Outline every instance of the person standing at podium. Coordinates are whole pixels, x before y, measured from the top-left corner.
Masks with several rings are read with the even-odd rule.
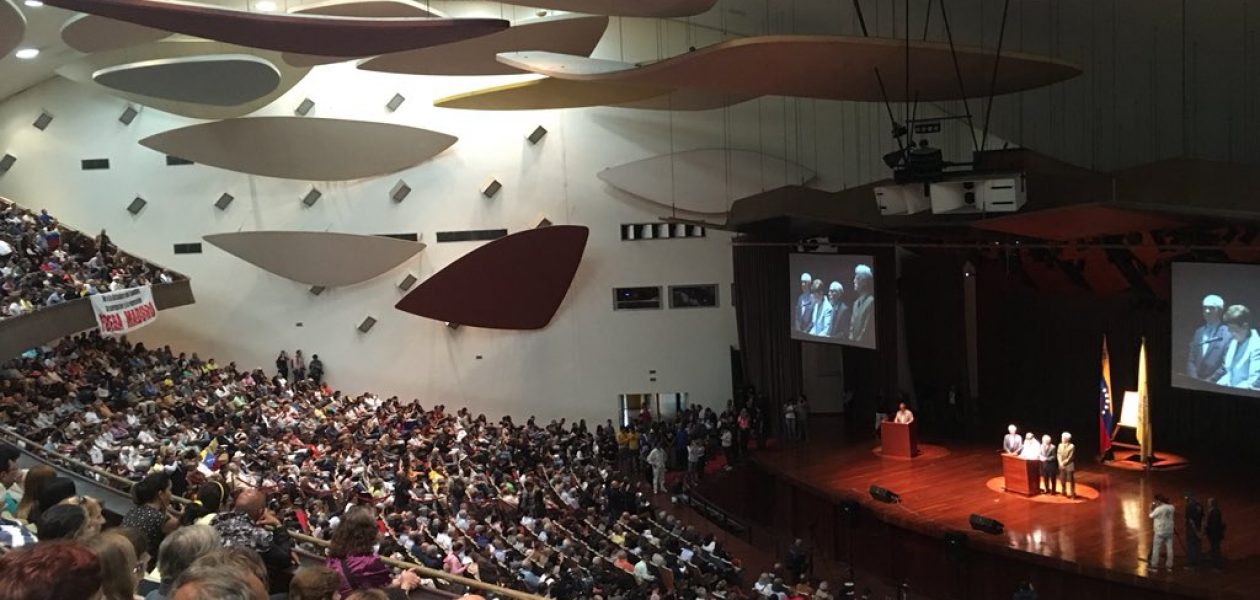
[[[911,424],[914,420],[914,416],[911,410],[907,406],[905,402],[899,403],[897,412],[895,413],[894,422],[900,424]]]
[[[1020,458],[1027,460],[1040,460],[1040,453],[1041,451],[1040,444],[1035,436],[1032,432],[1028,432],[1025,437],[1019,455]]]
[[[1056,447],[1053,443],[1050,435],[1043,435],[1040,447],[1041,475],[1044,493],[1052,495],[1056,495],[1056,483],[1058,472],[1058,467]]]
[[[1003,445],[1003,449],[1006,454],[1018,455],[1022,449],[1023,439],[1017,432],[1017,427],[1013,424],[1008,426],[1008,433],[1004,438]]]
[[[1075,500],[1075,482],[1074,477],[1075,465],[1074,461],[1075,453],[1075,446],[1071,441],[1072,437],[1069,432],[1063,432],[1057,453],[1058,459],[1062,492],[1070,498]]]

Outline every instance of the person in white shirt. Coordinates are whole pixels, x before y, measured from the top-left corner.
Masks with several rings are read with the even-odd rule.
[[[665,480],[666,454],[663,448],[659,444],[651,450],[646,459],[652,469],[653,475],[653,493],[663,493],[666,491],[664,479]]]
[[[1019,456],[1021,459],[1032,460],[1040,460],[1040,444],[1034,434],[1030,432],[1026,434]]]
[[[1169,570],[1173,569],[1173,544],[1175,517],[1175,506],[1165,497],[1157,493],[1149,516],[1153,521],[1153,538],[1151,554],[1148,563],[1149,569],[1158,570],[1161,548],[1166,552],[1166,565]]]
[[[898,404],[898,410],[895,415],[894,420],[895,423],[904,424],[909,424],[914,422],[914,415],[904,402]]]

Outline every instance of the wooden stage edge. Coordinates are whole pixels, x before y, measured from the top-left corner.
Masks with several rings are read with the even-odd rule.
[[[823,441],[754,454],[751,463],[726,477],[709,481],[698,491],[716,504],[751,523],[805,538],[820,556],[854,564],[858,570],[909,583],[933,599],[1008,597],[1018,581],[1031,580],[1044,598],[1105,598],[1109,600],[1180,598],[1252,599],[1260,584],[1260,527],[1248,517],[1260,511],[1254,479],[1243,470],[1231,477],[1199,472],[1194,468],[1168,472],[1125,472],[1090,462],[1078,462],[1077,483],[1097,491],[1097,498],[1075,503],[1030,502],[1028,498],[1000,491],[987,484],[1003,473],[997,450],[968,444],[946,444],[950,452],[907,461],[884,459],[871,451],[879,442],[869,439],[847,443]],[[1191,489],[1205,506],[1207,497],[1217,497],[1229,528],[1223,551],[1226,561],[1224,569],[1187,568],[1182,495]],[[1150,504],[1156,492],[1172,498],[1177,508],[1176,571],[1148,570],[1145,560],[1151,546]],[[994,535],[972,530],[968,520],[975,513],[1004,523],[1005,533]],[[874,484],[899,494],[901,504],[878,503],[867,491]],[[965,533],[962,545],[946,543],[946,534]],[[850,516],[853,502],[859,506],[856,518]]]

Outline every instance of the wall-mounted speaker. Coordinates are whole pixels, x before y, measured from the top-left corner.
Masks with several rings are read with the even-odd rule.
[[[327,289],[323,286],[312,286],[308,291],[313,295],[317,296],[323,293]]]
[[[483,195],[488,198],[493,198],[502,188],[502,184],[492,177],[487,183],[483,185],[481,191]]]
[[[147,201],[137,195],[127,207],[127,211],[133,215],[140,213],[147,204]]]
[[[390,191],[390,198],[396,203],[402,201],[411,193],[412,189],[405,181],[401,180],[400,179]]]
[[[978,531],[995,535],[1001,535],[1004,531],[1004,526],[1000,521],[977,514],[971,514],[969,520],[971,527]]]
[[[305,206],[310,207],[314,205],[322,197],[322,193],[316,188],[312,187],[310,191],[302,198],[302,202]]]
[[[369,331],[373,328],[377,321],[374,317],[368,316],[363,321],[358,327],[358,330],[363,333],[367,333]]]
[[[540,125],[527,136],[528,141],[531,145],[535,145],[541,141],[547,134],[549,131]]]
[[[46,112],[42,112],[33,124],[36,129],[43,131],[50,125],[54,118],[52,115]]]
[[[234,200],[234,196],[228,193],[223,193],[215,203],[214,205],[217,209],[222,210],[226,210]]]
[[[6,173],[12,168],[16,161],[16,157],[11,154],[6,153],[0,159],[0,174]]]
[[[899,495],[891,491],[876,485],[871,485],[869,491],[871,497],[878,501],[892,504],[899,503],[900,499]]]
[[[412,288],[418,280],[414,275],[408,274],[398,285],[399,289],[406,291]]]
[[[528,228],[534,228],[534,229],[547,227],[552,225],[553,223],[548,217],[543,214],[539,214],[532,219]]]
[[[315,106],[315,104],[310,98],[305,98],[297,107],[295,110],[295,114],[299,116],[307,116]]]
[[[453,322],[447,321],[449,322],[445,322],[445,324],[448,328],[452,330],[456,330],[459,329],[460,325],[461,324]]]
[[[405,102],[406,98],[400,94],[396,93],[389,101],[386,105],[386,109],[390,112],[394,112]]]
[[[133,105],[128,105],[119,117],[119,122],[125,125],[130,125],[138,115],[138,111]]]

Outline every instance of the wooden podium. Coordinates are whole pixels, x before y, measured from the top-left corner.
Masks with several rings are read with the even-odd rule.
[[[1041,460],[1026,460],[1014,455],[1003,453],[1002,458],[1005,491],[1028,496],[1034,496],[1040,494],[1040,472]]]
[[[886,456],[909,459],[919,454],[915,423],[905,424],[897,423],[890,420],[881,421],[881,440],[882,454]]]

